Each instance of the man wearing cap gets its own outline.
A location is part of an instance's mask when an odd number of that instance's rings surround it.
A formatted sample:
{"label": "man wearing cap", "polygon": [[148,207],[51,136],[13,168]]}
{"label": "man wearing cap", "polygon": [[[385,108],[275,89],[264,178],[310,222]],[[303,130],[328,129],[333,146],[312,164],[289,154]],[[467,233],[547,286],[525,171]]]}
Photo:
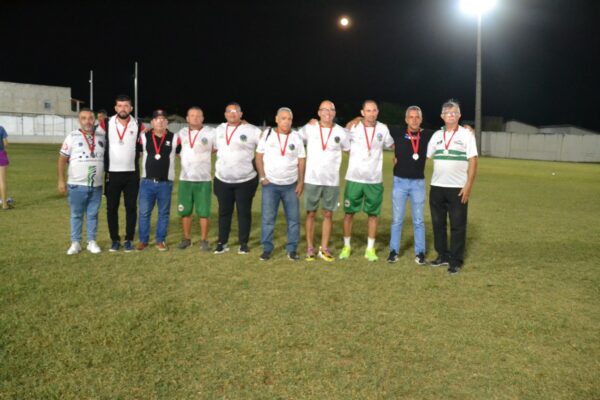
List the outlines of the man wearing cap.
{"label": "man wearing cap", "polygon": [[198,214],[201,234],[200,249],[205,252],[210,250],[208,240],[209,220],[211,209],[212,188],[211,177],[211,155],[214,149],[215,135],[214,129],[203,125],[204,117],[202,109],[198,107],[191,107],[187,113],[186,119],[188,126],[181,129],[177,134],[177,140],[181,147],[180,157],[181,163],[181,168],[178,192],[178,213],[182,220],[184,238],[178,246],[179,249],[185,249],[191,245],[192,214],[194,210]]}
{"label": "man wearing cap", "polygon": [[217,159],[215,166],[214,191],[218,201],[218,241],[214,253],[221,254],[229,251],[228,243],[234,206],[237,210],[239,247],[238,254],[249,254],[249,248],[248,244],[252,219],[251,213],[252,203],[258,184],[258,177],[253,163],[255,150],[260,136],[260,129],[250,124],[242,123],[242,111],[239,103],[228,103],[224,113],[226,121],[218,126],[215,133],[216,137]]}
{"label": "man wearing cap", "polygon": [[[80,129],[71,132],[65,139],[61,148],[58,163],[58,191],[62,194],[68,194],[70,208],[71,244],[66,255],[73,255],[81,252],[82,230],[84,216],[86,217],[87,243],[87,250],[94,254],[102,252],[96,241],[98,214],[101,202],[104,164],[104,155],[106,144],[106,140],[104,132],[101,127],[96,129],[94,124],[95,120],[93,112],[89,109],[81,109],[79,113]],[[68,177],[65,183],[65,170],[68,170]]]}
{"label": "man wearing cap", "polygon": [[383,147],[392,148],[394,142],[386,125],[377,121],[379,111],[377,104],[374,100],[365,100],[361,112],[363,119],[350,130],[350,137],[351,147],[344,194],[344,246],[339,256],[340,259],[347,259],[351,253],[351,234],[354,214],[362,209],[368,216],[368,239],[364,257],[371,262],[379,260],[374,246],[377,230],[378,217],[381,211],[384,190],[382,173],[383,159]]}
{"label": "man wearing cap", "polygon": [[293,115],[291,109],[283,107],[278,110],[275,120],[278,127],[268,129],[263,132],[257,147],[256,164],[262,187],[262,205],[261,210],[262,224],[261,243],[263,247],[263,252],[260,259],[264,261],[270,259],[274,249],[273,240],[276,219],[280,201],[283,205],[287,224],[287,241],[286,250],[288,259],[295,261],[299,259],[297,249],[300,233],[300,225],[299,198],[302,194],[304,182],[305,152],[303,142],[297,132],[292,130],[292,123]]}
{"label": "man wearing cap", "polygon": [[[449,265],[448,272],[452,274],[457,274],[463,266],[466,235],[468,203],[477,168],[477,151],[475,137],[468,129],[459,126],[460,108],[456,101],[451,99],[442,105],[441,117],[445,123],[444,127],[434,133],[428,145],[427,152],[427,157],[433,159],[433,171],[429,199],[434,237],[434,247],[438,254],[437,259],[431,262],[431,266]],[[447,235],[447,222],[449,218],[451,235],[449,249]]]}
{"label": "man wearing cap", "polygon": [[109,119],[103,128],[106,132],[107,144],[105,154],[105,190],[107,210],[107,221],[112,244],[109,251],[116,252],[121,248],[121,238],[119,234],[119,218],[118,211],[122,195],[124,199],[126,216],[125,241],[123,245],[125,252],[131,252],[134,248],[132,242],[134,238],[137,215],[137,203],[139,188],[139,154],[136,147],[138,142],[140,133],[144,128],[142,123],[131,117],[132,108],[130,96],[118,95],[115,101],[115,115]]}
{"label": "man wearing cap", "polygon": [[314,222],[317,210],[321,204],[323,217],[321,243],[317,256],[330,263],[335,260],[328,247],[332,226],[333,212],[338,208],[339,194],[339,172],[342,159],[342,151],[348,151],[350,147],[347,131],[340,126],[334,123],[336,112],[335,105],[330,100],[325,100],[320,105],[318,110],[319,120],[317,124],[307,124],[299,132],[300,136],[307,145],[307,154],[304,193],[305,209],[307,213],[306,224],[307,254],[306,260],[311,261],[315,260],[314,241]]}
{"label": "man wearing cap", "polygon": [[139,242],[135,249],[140,251],[146,249],[149,243],[151,214],[155,205],[158,209],[158,216],[156,230],[156,248],[160,251],[168,250],[166,243],[170,213],[171,197],[175,172],[175,154],[181,149],[176,144],[174,134],[167,129],[168,121],[165,111],[160,109],[153,112],[150,131],[143,133],[140,137],[138,149],[142,156],[142,180],[140,185],[139,202]]}

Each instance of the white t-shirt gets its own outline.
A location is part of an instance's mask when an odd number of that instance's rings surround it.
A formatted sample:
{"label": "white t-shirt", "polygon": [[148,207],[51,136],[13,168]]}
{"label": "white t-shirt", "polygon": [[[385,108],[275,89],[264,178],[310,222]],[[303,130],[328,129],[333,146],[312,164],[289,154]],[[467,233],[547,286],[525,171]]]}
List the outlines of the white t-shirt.
{"label": "white t-shirt", "polygon": [[[69,158],[68,175],[67,183],[70,185],[81,185],[91,187],[103,186],[104,159],[104,155],[106,143],[106,137],[102,128],[98,127],[92,141],[91,135],[84,136],[80,130],[74,130],[67,135],[60,150],[61,155]],[[94,148],[93,155],[91,151],[90,144]]]}
{"label": "white t-shirt", "polygon": [[319,124],[312,125],[307,123],[298,133],[307,146],[307,154],[305,178],[305,183],[316,185],[331,186],[339,186],[339,172],[342,159],[342,151],[347,151],[351,148],[347,130],[336,124],[331,128],[321,128]]}
{"label": "white t-shirt", "polygon": [[[444,130],[439,130],[434,133],[428,144],[427,153],[427,157],[433,159],[433,173],[431,183],[432,186],[462,188],[466,184],[468,176],[468,159],[474,157],[478,156],[475,137],[468,129],[459,126],[454,136],[452,136],[452,132],[447,131],[444,140]],[[445,154],[445,142],[448,147],[448,154]]]}
{"label": "white t-shirt", "polygon": [[377,122],[375,127],[366,127],[366,134],[365,127],[362,122],[353,127],[350,133],[350,137],[351,147],[348,168],[345,179],[349,181],[368,184],[375,184],[383,182],[382,172],[383,158],[383,147],[390,148],[394,143],[387,126],[383,123]]}
{"label": "white t-shirt", "polygon": [[260,129],[253,125],[249,124],[243,124],[236,126],[228,126],[227,123],[222,123],[216,129],[216,137],[215,146],[217,149],[217,160],[215,166],[215,176],[220,180],[227,183],[239,183],[248,181],[254,178],[257,174],[252,164],[256,147],[261,133]]}
{"label": "white t-shirt", "polygon": [[180,158],[181,162],[181,170],[179,179],[183,181],[200,182],[211,181],[211,155],[214,147],[215,139],[215,129],[204,125],[201,130],[192,130],[187,127],[180,130],[176,135],[178,142],[181,146]]}
{"label": "white t-shirt", "polygon": [[[115,115],[110,118],[108,122],[108,139],[110,143],[109,150],[109,172],[131,172],[136,170],[135,162],[136,156],[136,150],[138,129],[138,124],[134,117],[130,116],[129,121],[126,125],[122,125]],[[122,140],[118,137],[122,134]]]}
{"label": "white t-shirt", "polygon": [[262,134],[257,147],[257,152],[264,154],[263,158],[265,174],[268,181],[278,185],[288,185],[292,184],[298,180],[298,158],[306,158],[306,155],[303,142],[297,132],[292,130],[288,135],[278,135],[275,129],[267,129]]}

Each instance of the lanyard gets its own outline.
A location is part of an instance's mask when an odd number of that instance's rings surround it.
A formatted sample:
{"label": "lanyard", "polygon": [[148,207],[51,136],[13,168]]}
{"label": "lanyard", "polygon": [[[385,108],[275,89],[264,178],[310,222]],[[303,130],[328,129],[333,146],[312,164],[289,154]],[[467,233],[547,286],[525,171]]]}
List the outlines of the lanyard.
{"label": "lanyard", "polygon": [[122,133],[120,132],[119,131],[119,127],[118,129],[119,123],[118,118],[115,119],[115,125],[119,139],[120,142],[122,143],[129,123],[131,119],[131,117],[129,117]]}
{"label": "lanyard", "polygon": [[329,133],[325,142],[323,140],[323,133],[322,128],[319,124],[321,142],[323,151],[325,151],[332,132],[333,126],[330,128]]}
{"label": "lanyard", "polygon": [[367,129],[366,124],[365,126],[363,122],[363,125],[367,146],[369,153],[370,153],[373,142],[374,137],[376,129],[376,124],[373,128],[373,130],[370,141],[369,140],[367,132]]}
{"label": "lanyard", "polygon": [[277,137],[279,142],[279,146],[280,150],[282,156],[285,156],[286,148],[287,150],[287,145],[289,138],[290,134],[285,135],[286,137],[285,142],[283,148],[281,147],[281,143],[280,134],[276,129]]}
{"label": "lanyard", "polygon": [[239,128],[240,124],[238,124],[232,131],[230,136],[229,137],[227,133],[228,127],[228,125],[226,125],[225,137],[227,145],[229,146],[232,138],[237,129]]}
{"label": "lanyard", "polygon": [[445,152],[447,155],[449,147],[452,141],[454,136],[458,129],[458,126],[457,126],[452,133],[452,134],[449,141],[447,143],[446,140],[446,130],[444,129],[443,137],[444,143]]}
{"label": "lanyard", "polygon": [[162,145],[166,138],[166,133],[164,134],[163,135],[161,139],[160,144],[157,146],[155,134],[153,132],[152,134],[152,138],[155,151],[155,159],[157,154],[159,157],[156,159],[160,159],[160,152]]}
{"label": "lanyard", "polygon": [[87,144],[91,154],[89,154],[93,157],[94,157],[95,141],[95,132],[92,132],[90,136],[91,136],[91,145],[90,142],[88,140],[86,133],[80,129],[79,129],[83,136]]}
{"label": "lanyard", "polygon": [[420,129],[418,130],[416,138],[414,137],[413,136],[411,131],[409,130],[411,129],[407,129],[407,132],[411,142],[411,145],[413,149],[413,154],[418,154],[419,147],[420,141],[420,135],[421,131]]}
{"label": "lanyard", "polygon": [[193,140],[192,139],[191,135],[191,131],[189,127],[188,128],[188,133],[190,148],[192,148],[193,149],[195,142],[196,141],[199,134],[202,129],[202,128],[196,133]]}

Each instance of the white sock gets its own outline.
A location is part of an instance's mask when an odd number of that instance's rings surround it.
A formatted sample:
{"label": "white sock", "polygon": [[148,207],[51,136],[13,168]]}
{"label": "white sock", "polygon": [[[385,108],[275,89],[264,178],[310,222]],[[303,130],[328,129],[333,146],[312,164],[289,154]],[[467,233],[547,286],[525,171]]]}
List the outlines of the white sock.
{"label": "white sock", "polygon": [[370,249],[374,247],[375,242],[375,238],[368,238],[368,242],[367,249]]}
{"label": "white sock", "polygon": [[345,237],[343,238],[344,242],[344,246],[349,247],[351,247],[350,243],[351,237]]}

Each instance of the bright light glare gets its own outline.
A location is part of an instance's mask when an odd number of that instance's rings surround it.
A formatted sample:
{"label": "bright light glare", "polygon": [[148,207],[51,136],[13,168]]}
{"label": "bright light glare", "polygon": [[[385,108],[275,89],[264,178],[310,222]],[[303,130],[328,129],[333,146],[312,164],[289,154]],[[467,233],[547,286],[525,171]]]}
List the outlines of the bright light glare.
{"label": "bright light glare", "polygon": [[462,11],[471,14],[480,15],[488,11],[494,7],[496,3],[496,0],[460,0],[460,7]]}
{"label": "bright light glare", "polygon": [[339,19],[339,24],[344,28],[349,26],[350,22],[349,18],[345,16],[344,16]]}

